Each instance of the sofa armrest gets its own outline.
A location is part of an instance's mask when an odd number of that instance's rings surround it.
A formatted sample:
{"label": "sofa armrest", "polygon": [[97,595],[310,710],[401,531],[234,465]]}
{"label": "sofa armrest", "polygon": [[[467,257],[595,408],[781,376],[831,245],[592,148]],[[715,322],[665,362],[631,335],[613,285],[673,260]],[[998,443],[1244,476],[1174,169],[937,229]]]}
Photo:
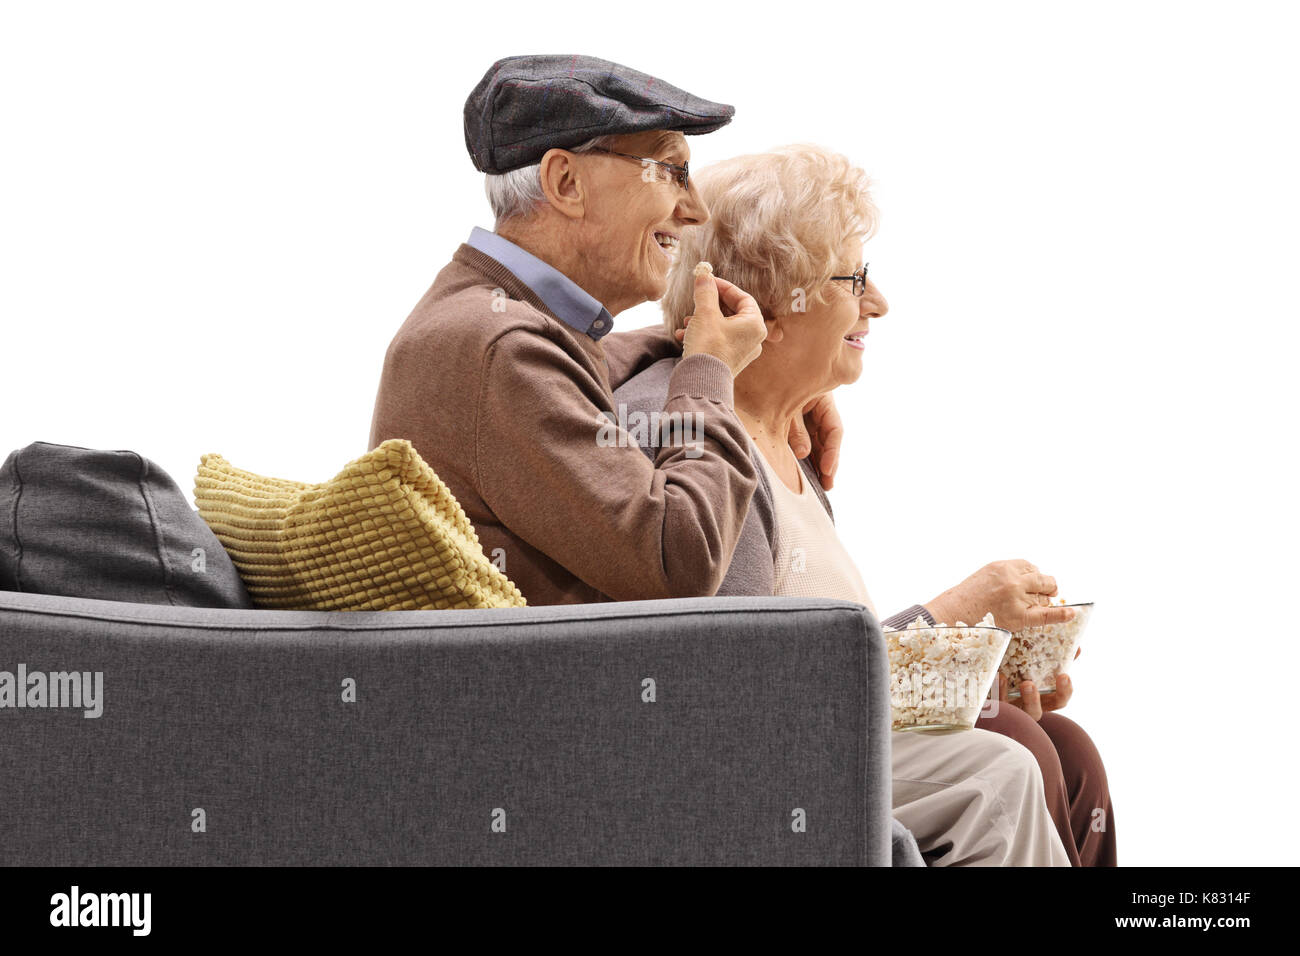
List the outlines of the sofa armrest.
{"label": "sofa armrest", "polygon": [[0,865],[595,864],[889,864],[891,839],[887,661],[879,627],[866,608],[847,602],[785,598],[718,598],[473,611],[347,612],[231,610],[147,605],[0,592],[0,673],[69,673],[102,674],[101,715],[87,718],[84,707],[27,706],[0,706]]}

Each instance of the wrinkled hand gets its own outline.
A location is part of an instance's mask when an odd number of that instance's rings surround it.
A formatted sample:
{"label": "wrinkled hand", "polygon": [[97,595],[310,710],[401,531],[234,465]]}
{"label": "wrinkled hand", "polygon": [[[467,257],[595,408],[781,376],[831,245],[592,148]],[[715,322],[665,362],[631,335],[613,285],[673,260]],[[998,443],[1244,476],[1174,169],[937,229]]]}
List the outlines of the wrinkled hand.
{"label": "wrinkled hand", "polygon": [[1068,674],[1058,673],[1056,677],[1056,688],[1054,692],[1040,694],[1035,684],[1030,681],[1024,681],[1019,684],[1020,698],[1007,699],[1008,683],[1007,678],[1000,673],[997,678],[999,700],[1004,703],[1019,707],[1036,721],[1040,721],[1044,713],[1059,710],[1066,706],[1073,694],[1073,686]]}
{"label": "wrinkled hand", "polygon": [[789,443],[797,458],[806,458],[811,452],[814,456],[813,463],[819,475],[824,490],[831,490],[838,461],[843,434],[842,421],[830,392],[814,399],[804,407],[802,417],[795,420],[790,430]]}
{"label": "wrinkled hand", "polygon": [[1063,623],[1073,619],[1076,613],[1072,608],[1050,605],[1050,598],[1058,592],[1054,578],[1041,573],[1036,566],[1027,561],[1017,559],[993,562],[985,566],[926,605],[937,622],[952,624],[959,620],[972,625],[991,612],[997,626],[1016,632],[1027,627]]}
{"label": "wrinkled hand", "polygon": [[[779,341],[781,334],[775,327],[769,328],[755,300],[747,293],[727,280],[703,273],[694,282],[694,313],[686,318],[684,328],[676,332],[677,339],[683,343],[683,358],[698,353],[714,355],[728,365],[734,378],[760,354],[764,340],[774,331],[773,341]],[[732,314],[723,316],[721,304],[725,305]]]}
{"label": "wrinkled hand", "polygon": [[[827,393],[813,399],[804,407],[802,417],[795,420],[790,429],[789,444],[798,459],[812,455],[823,489],[831,490],[837,468],[843,433],[842,421],[831,394]],[[733,284],[715,276],[712,281],[717,294],[709,297],[709,278],[705,276],[695,279],[695,312],[712,315],[712,309],[718,307],[719,300],[735,313],[730,319],[739,315],[739,305],[750,303],[757,310],[754,300]],[[686,339],[695,315],[685,317],[683,328],[675,332],[676,341],[683,343],[683,355],[692,354],[687,348]],[[763,320],[766,327],[766,342],[780,342],[784,333],[774,321]],[[701,346],[694,351],[707,350]]]}

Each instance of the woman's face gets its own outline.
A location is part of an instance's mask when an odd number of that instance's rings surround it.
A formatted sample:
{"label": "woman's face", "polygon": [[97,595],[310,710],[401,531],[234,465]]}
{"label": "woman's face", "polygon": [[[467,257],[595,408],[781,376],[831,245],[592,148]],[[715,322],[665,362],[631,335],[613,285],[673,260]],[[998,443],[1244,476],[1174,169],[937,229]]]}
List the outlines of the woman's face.
{"label": "woman's face", "polygon": [[[886,301],[868,277],[864,294],[856,298],[852,293],[853,282],[839,280],[829,281],[824,303],[809,302],[806,312],[787,315],[782,319],[784,338],[782,351],[786,353],[785,373],[816,387],[819,393],[855,381],[862,373],[862,355],[871,318],[882,316],[889,310]],[[835,264],[835,275],[850,275],[862,268],[862,246],[855,240],[849,240],[841,249],[840,258]]]}

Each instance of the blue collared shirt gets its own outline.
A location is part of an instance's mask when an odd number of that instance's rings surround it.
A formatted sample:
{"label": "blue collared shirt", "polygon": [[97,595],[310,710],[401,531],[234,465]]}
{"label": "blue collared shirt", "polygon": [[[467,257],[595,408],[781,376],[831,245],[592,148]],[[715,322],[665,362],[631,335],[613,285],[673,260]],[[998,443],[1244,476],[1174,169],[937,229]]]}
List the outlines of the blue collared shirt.
{"label": "blue collared shirt", "polygon": [[613,329],[613,318],[603,305],[561,272],[508,240],[494,233],[475,227],[470,234],[467,244],[494,259],[516,276],[559,318],[574,329],[597,341]]}

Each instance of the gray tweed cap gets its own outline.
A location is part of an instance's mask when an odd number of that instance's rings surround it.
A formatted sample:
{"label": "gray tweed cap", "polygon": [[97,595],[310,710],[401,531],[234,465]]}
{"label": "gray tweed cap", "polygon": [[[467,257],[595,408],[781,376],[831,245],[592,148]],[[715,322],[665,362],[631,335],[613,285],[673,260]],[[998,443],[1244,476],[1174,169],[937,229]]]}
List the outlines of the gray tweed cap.
{"label": "gray tweed cap", "polygon": [[504,58],[493,64],[468,97],[464,111],[465,144],[477,169],[487,173],[501,173],[537,162],[549,148],[570,148],[594,137],[651,130],[677,130],[689,135],[709,133],[729,123],[734,114],[734,107],[699,98],[654,77],[610,61],[582,55],[529,55]]}

